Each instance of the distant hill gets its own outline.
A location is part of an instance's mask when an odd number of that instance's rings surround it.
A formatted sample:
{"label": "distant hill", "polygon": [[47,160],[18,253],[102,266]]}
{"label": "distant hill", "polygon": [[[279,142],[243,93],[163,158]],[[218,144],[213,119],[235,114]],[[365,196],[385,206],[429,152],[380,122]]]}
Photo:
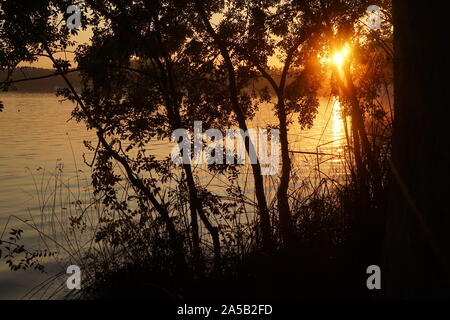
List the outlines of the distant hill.
{"label": "distant hill", "polygon": [[[9,91],[20,92],[54,92],[58,88],[63,88],[67,87],[64,81],[61,76],[54,76],[47,78],[20,82],[11,84]],[[15,70],[11,78],[14,80],[26,79],[46,76],[55,73],[55,71],[50,69],[37,68],[31,67],[23,67]],[[80,88],[80,77],[78,72],[68,73],[67,76],[68,78],[76,88]],[[0,81],[3,81],[6,77],[7,74],[6,71],[0,71]]]}
{"label": "distant hill", "polygon": [[[14,83],[13,83],[8,91],[23,92],[38,92],[53,93],[58,88],[63,88],[67,87],[61,76],[54,76],[41,79]],[[15,70],[12,76],[13,80],[19,80],[29,78],[44,77],[55,73],[55,70],[41,68],[27,67],[23,67]],[[247,90],[255,89],[259,90],[265,87],[269,88],[269,93],[273,95],[275,93],[267,80],[263,78],[259,78],[258,80],[250,81],[247,87]],[[81,84],[79,72],[73,72],[66,75],[76,89],[81,88]],[[273,75],[275,81],[279,82],[281,70],[270,70],[269,73]],[[0,71],[0,82],[5,79],[7,74],[6,71]],[[288,84],[292,80],[288,78]],[[322,85],[322,89],[327,86]],[[320,90],[320,94],[324,94]]]}

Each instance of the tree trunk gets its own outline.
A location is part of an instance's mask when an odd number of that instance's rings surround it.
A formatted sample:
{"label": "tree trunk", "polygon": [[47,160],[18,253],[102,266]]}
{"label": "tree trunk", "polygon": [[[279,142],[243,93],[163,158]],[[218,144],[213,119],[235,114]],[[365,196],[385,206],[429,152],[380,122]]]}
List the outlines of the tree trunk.
{"label": "tree trunk", "polygon": [[282,172],[277,192],[277,198],[278,204],[280,229],[283,240],[286,245],[292,244],[294,236],[294,231],[291,218],[288,195],[288,191],[291,168],[291,163],[289,151],[287,121],[284,100],[284,96],[279,97],[278,114],[280,129],[280,136],[282,159]]}
{"label": "tree trunk", "polygon": [[392,160],[392,181],[386,233],[384,265],[382,269],[384,276],[384,292],[387,297],[403,298],[450,297],[449,266],[448,261],[450,250],[450,214],[448,204],[444,202],[448,195],[447,183],[450,175],[450,154],[448,148],[448,112],[449,90],[447,86],[449,50],[447,44],[446,11],[438,7],[438,3],[426,4],[414,1],[394,0],[395,90],[395,111]]}
{"label": "tree trunk", "polygon": [[[206,30],[216,44],[223,58],[228,74],[230,98],[232,106],[238,122],[239,128],[246,132],[248,131],[246,121],[246,117],[239,103],[239,92],[236,81],[236,73],[228,50],[223,42],[218,36],[207,17],[202,1],[196,1],[196,8],[198,13],[206,28]],[[256,162],[251,164],[253,173],[256,198],[257,198],[259,213],[261,224],[261,229],[263,249],[266,251],[270,251],[273,247],[272,232],[271,228],[270,217],[264,190],[264,186],[259,159]],[[253,141],[248,137],[248,143],[245,143],[246,151],[250,156],[250,150],[255,148]]]}

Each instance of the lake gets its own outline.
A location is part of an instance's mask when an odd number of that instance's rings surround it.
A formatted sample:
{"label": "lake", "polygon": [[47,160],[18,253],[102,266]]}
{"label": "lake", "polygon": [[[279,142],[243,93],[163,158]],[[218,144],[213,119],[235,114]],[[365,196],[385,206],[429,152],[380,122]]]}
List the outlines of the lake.
{"label": "lake", "polygon": [[[90,186],[90,168],[83,162],[83,153],[89,161],[93,155],[84,147],[83,140],[95,140],[95,132],[86,131],[84,124],[69,119],[73,105],[68,101],[62,102],[53,94],[35,93],[0,93],[0,99],[5,105],[4,111],[0,113],[0,233],[3,239],[8,238],[7,234],[11,228],[20,228],[25,230],[23,241],[34,248],[46,248],[46,237],[25,225],[24,220],[31,221],[41,226],[47,226],[54,239],[61,237],[54,223],[50,224],[52,212],[47,211],[55,201],[75,199],[77,195],[57,196],[51,192],[56,175],[68,190],[82,191]],[[335,174],[342,170],[342,155],[345,138],[344,126],[340,114],[339,103],[332,98],[321,98],[319,112],[310,130],[300,130],[297,125],[292,125],[289,137],[291,151],[295,151],[294,171],[298,170],[303,175],[317,175],[317,162],[322,163],[319,169],[324,174]],[[61,270],[61,263],[57,261],[49,264],[49,274],[42,274],[37,271],[22,271],[10,272],[7,265],[1,259],[0,268],[0,299],[21,299],[25,294],[27,298],[40,298],[31,294],[26,295],[33,287],[45,280],[52,274]],[[268,124],[276,124],[270,105],[263,105],[251,122],[249,128],[262,127]],[[153,150],[167,156],[170,152],[167,142],[155,143]],[[57,221],[61,224],[67,225],[67,221]],[[322,155],[308,154],[318,152]]]}

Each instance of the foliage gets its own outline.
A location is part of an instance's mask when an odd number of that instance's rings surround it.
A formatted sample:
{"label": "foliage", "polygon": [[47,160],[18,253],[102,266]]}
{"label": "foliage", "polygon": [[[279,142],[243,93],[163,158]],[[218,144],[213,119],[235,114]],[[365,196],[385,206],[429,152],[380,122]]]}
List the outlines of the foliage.
{"label": "foliage", "polygon": [[[235,0],[210,2],[169,0],[151,1],[113,0],[84,2],[84,28],[91,27],[93,34],[91,44],[77,45],[75,61],[82,77],[82,90],[77,92],[66,76],[72,66],[72,61],[56,58],[55,54],[75,44],[72,37],[75,33],[53,18],[70,3],[65,0],[32,2],[2,1],[0,13],[0,68],[10,75],[1,84],[2,89],[9,89],[11,73],[20,62],[32,62],[44,54],[53,62],[56,74],[64,78],[67,88],[59,89],[58,94],[74,103],[73,117],[97,134],[97,141],[85,141],[85,146],[94,156],[89,162],[95,203],[101,202],[102,213],[98,218],[92,241],[113,253],[103,256],[91,250],[83,257],[92,274],[91,285],[103,281],[102,272],[117,271],[150,266],[156,274],[165,272],[171,276],[201,278],[205,275],[213,277],[236,268],[238,261],[261,252],[272,255],[275,248],[300,247],[326,241],[327,254],[344,243],[354,213],[362,208],[370,210],[378,207],[376,193],[383,194],[387,179],[386,163],[390,150],[390,115],[380,102],[381,88],[389,92],[391,62],[376,41],[389,41],[389,29],[377,35],[359,33],[358,22],[367,7],[368,1],[257,1]],[[291,127],[310,128],[318,111],[320,86],[330,78],[329,72],[319,59],[320,53],[331,52],[348,40],[353,46],[353,67],[354,95],[340,95],[345,115],[351,114],[349,105],[357,101],[362,111],[363,129],[371,128],[370,148],[366,148],[364,165],[379,164],[384,170],[380,177],[372,171],[370,186],[382,183],[366,207],[352,207],[352,202],[360,203],[357,179],[342,186],[328,187],[332,179],[323,180],[312,188],[295,185],[296,175],[292,171],[288,134]],[[255,178],[252,185],[241,185],[247,167],[235,165],[212,165],[202,169],[191,165],[176,166],[169,158],[158,158],[151,148],[157,143],[168,140],[173,130],[180,128],[192,129],[195,121],[201,121],[204,127],[222,130],[234,126],[245,129],[262,103],[271,103],[281,132],[282,170],[281,176],[267,189],[257,171],[259,163],[251,168]],[[41,268],[34,259],[50,252],[28,253],[22,245],[4,248],[11,269]],[[224,188],[216,190],[200,180],[205,174],[227,181]],[[83,214],[69,218],[73,229],[83,229]],[[277,191],[277,198],[267,205],[266,189]],[[12,230],[10,241],[14,245],[20,238],[21,232]],[[17,264],[13,264],[13,258],[22,253],[26,256]],[[354,173],[354,161],[350,159],[348,177]],[[297,190],[301,196],[290,196],[289,189]],[[264,87],[254,86],[264,78]],[[331,87],[339,87],[334,78]],[[265,238],[270,240],[270,246],[265,245]]]}

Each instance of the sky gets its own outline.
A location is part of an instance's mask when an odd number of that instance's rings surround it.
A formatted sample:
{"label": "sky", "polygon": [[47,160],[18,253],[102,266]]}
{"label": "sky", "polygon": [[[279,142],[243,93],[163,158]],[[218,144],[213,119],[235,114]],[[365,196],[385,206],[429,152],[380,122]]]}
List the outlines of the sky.
{"label": "sky", "polygon": [[[71,39],[77,44],[77,46],[81,44],[90,43],[90,39],[92,35],[92,27],[89,27],[85,30],[80,30],[77,35]],[[49,58],[45,57],[39,57],[37,61],[33,63],[21,63],[20,66],[34,67],[38,68],[53,69],[53,65]],[[56,57],[66,59],[73,62],[75,54],[71,52],[67,52],[63,53],[59,53],[55,54]],[[280,66],[280,61],[275,55],[269,58],[269,66]],[[212,25],[218,25],[221,19],[221,15],[216,15],[212,17]],[[68,48],[68,51],[74,51],[76,47],[71,47],[73,48]],[[76,65],[72,63],[72,67],[76,67]]]}
{"label": "sky", "polygon": [[[20,66],[30,66],[38,68],[44,68],[51,69],[53,65],[50,59],[46,57],[39,57],[37,61],[31,64],[29,63],[21,63]],[[78,35],[74,36],[73,39],[77,44],[77,45],[90,42],[90,38],[92,35],[92,28],[87,28],[89,29],[79,31]],[[54,55],[58,58],[63,58],[68,60],[73,61],[74,57],[74,54],[70,52],[64,53],[58,53]],[[76,48],[69,48],[68,51],[72,51]]]}

